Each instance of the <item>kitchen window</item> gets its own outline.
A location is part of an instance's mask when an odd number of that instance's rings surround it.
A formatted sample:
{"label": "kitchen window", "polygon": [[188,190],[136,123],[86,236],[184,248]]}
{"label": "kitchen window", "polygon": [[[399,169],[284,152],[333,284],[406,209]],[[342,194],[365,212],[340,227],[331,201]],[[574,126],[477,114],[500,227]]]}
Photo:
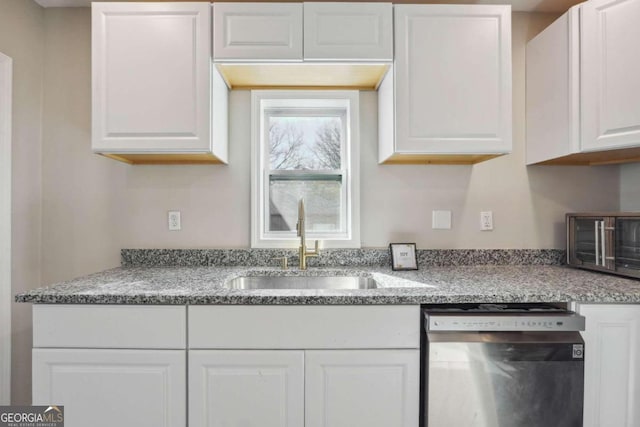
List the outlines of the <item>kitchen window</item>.
{"label": "kitchen window", "polygon": [[359,162],[359,104],[357,91],[321,91],[295,90],[285,91],[261,90],[252,92],[252,248],[298,247],[297,229],[298,201],[302,198],[305,204],[307,238],[321,240],[324,247],[338,247],[347,248],[360,247],[359,228],[359,190],[358,186]]}

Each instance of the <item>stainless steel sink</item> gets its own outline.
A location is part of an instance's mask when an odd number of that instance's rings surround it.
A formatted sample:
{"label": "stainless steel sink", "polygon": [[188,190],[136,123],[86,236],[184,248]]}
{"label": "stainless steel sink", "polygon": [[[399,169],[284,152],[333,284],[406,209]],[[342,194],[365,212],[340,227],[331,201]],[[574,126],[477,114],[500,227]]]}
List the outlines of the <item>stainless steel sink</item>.
{"label": "stainless steel sink", "polygon": [[345,276],[242,276],[226,282],[224,286],[230,289],[337,289],[373,289],[377,288],[377,284],[374,279],[367,277]]}

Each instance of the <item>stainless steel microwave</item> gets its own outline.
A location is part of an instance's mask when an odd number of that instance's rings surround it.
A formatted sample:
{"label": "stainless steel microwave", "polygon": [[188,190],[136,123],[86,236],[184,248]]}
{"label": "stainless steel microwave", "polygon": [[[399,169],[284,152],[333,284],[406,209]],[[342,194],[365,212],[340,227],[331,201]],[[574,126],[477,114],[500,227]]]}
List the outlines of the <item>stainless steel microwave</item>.
{"label": "stainless steel microwave", "polygon": [[611,213],[596,212],[592,213],[571,213],[566,215],[567,235],[567,261],[570,266],[606,272],[631,277],[640,278],[640,212],[625,212]]}

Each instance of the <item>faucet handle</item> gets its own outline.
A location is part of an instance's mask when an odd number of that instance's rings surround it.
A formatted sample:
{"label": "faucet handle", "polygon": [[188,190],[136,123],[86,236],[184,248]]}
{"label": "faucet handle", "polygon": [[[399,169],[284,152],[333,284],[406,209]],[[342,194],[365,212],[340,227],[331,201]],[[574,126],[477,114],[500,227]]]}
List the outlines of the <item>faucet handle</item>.
{"label": "faucet handle", "polygon": [[280,265],[282,270],[287,270],[288,268],[288,258],[289,257],[285,256],[278,259],[280,259]]}
{"label": "faucet handle", "polygon": [[314,250],[312,251],[307,251],[307,255],[310,256],[318,256],[320,252],[319,249],[319,240],[315,240],[314,246]]}

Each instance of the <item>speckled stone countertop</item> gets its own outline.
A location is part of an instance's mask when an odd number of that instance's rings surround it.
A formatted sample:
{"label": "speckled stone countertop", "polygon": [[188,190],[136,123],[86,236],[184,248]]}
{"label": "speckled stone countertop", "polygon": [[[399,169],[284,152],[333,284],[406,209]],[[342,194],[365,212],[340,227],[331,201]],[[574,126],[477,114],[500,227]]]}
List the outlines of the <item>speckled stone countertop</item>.
{"label": "speckled stone countertop", "polygon": [[[36,289],[16,296],[17,302],[87,304],[408,304],[487,302],[613,302],[640,303],[640,281],[552,265],[483,265],[479,266],[426,266],[417,271],[395,272],[388,267],[374,266],[328,268],[318,267],[302,272],[296,269],[282,270],[273,267],[211,266],[169,267],[122,267],[86,276],[45,288]],[[364,290],[327,290],[305,289],[269,290],[231,290],[223,285],[236,276],[280,275],[365,276],[376,280],[379,288]]]}

